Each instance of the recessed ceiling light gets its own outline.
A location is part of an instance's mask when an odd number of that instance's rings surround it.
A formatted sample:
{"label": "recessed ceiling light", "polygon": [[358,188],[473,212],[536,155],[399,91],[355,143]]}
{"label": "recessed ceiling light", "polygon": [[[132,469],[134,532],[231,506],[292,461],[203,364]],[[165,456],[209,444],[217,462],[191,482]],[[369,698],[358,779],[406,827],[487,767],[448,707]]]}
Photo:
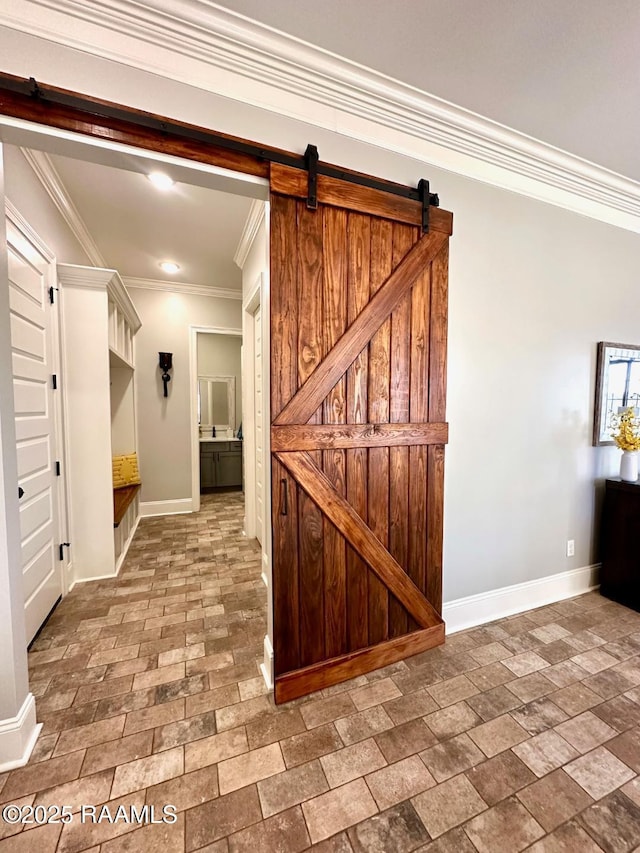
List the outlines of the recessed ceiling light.
{"label": "recessed ceiling light", "polygon": [[166,273],[170,274],[174,274],[178,272],[180,268],[179,265],[174,262],[168,261],[164,261],[160,263],[160,268]]}
{"label": "recessed ceiling light", "polygon": [[147,177],[156,188],[165,191],[171,189],[174,185],[174,180],[164,173],[160,172],[152,172]]}

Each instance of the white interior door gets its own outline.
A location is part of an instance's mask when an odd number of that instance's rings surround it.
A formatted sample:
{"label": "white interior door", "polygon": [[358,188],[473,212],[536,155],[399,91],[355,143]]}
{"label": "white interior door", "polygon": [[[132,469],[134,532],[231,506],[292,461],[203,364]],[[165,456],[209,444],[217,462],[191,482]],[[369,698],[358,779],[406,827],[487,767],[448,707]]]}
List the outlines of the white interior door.
{"label": "white interior door", "polygon": [[7,231],[12,357],[19,487],[24,491],[19,500],[25,615],[28,643],[32,639],[62,593],[62,575],[56,541],[58,537],[55,456],[55,430],[53,376],[52,310],[48,288],[54,283],[55,269],[53,263],[8,219]]}
{"label": "white interior door", "polygon": [[261,544],[263,539],[263,492],[264,488],[263,463],[263,412],[262,389],[262,345],[261,322],[261,309],[259,305],[253,316],[254,346],[254,413],[255,435],[255,468],[256,528],[256,537]]}

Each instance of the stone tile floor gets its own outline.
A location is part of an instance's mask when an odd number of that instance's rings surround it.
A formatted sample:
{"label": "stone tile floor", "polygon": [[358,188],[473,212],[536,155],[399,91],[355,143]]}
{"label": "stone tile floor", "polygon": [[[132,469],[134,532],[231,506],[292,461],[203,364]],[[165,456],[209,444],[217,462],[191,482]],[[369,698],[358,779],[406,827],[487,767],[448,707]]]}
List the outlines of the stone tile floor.
{"label": "stone tile floor", "polygon": [[[238,494],[205,497],[200,514],[142,520],[119,579],[80,585],[64,600],[41,633],[30,654],[31,684],[43,729],[28,766],[0,776],[0,803],[72,807],[72,822],[24,828],[0,822],[0,853],[80,853],[276,851],[403,851],[510,853],[527,849],[539,853],[640,851],[640,615],[592,593],[451,636],[444,646],[283,707],[275,708],[259,674],[266,606],[257,546],[241,536],[242,498]],[[109,808],[155,806],[156,820],[165,804],[175,805],[179,817],[172,825],[78,820],[82,804]]]}

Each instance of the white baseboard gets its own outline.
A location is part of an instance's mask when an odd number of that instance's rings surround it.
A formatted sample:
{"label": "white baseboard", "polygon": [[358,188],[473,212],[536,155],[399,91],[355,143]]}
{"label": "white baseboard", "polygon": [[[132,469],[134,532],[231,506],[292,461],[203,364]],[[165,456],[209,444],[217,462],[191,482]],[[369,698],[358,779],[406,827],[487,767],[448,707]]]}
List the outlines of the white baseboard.
{"label": "white baseboard", "polygon": [[146,517],[189,513],[193,512],[193,503],[192,498],[158,501],[149,501],[140,503],[140,517]]}
{"label": "white baseboard", "polygon": [[260,670],[263,677],[268,688],[272,690],[274,686],[274,654],[272,645],[269,636],[265,634],[264,641],[264,661],[260,665]]}
{"label": "white baseboard", "polygon": [[511,586],[506,587],[444,603],[442,615],[446,625],[446,633],[450,634],[508,616],[588,592],[598,586],[599,563]]}
{"label": "white baseboard", "polygon": [[117,577],[117,573],[115,572],[93,577],[76,579],[70,587],[69,592],[73,590],[76,585],[111,579],[115,579]]}
{"label": "white baseboard", "polygon": [[25,765],[28,761],[43,724],[36,723],[36,713],[35,700],[33,694],[29,692],[18,714],[14,717],[0,721],[0,773]]}

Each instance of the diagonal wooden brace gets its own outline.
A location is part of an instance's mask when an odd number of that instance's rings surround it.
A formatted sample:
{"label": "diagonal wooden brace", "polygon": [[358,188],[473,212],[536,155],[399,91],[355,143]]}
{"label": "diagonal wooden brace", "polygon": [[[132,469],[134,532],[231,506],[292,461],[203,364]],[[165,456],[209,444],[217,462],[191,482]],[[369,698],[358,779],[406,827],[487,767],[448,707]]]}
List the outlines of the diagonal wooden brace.
{"label": "diagonal wooden brace", "polygon": [[320,363],[302,386],[274,420],[274,425],[305,424],[332,389],[392,312],[412,287],[419,275],[447,243],[447,235],[433,231],[424,236],[413,246],[343,335]]}
{"label": "diagonal wooden brace", "polygon": [[306,452],[275,453],[279,462],[284,465],[304,491],[321,507],[322,511],[386,586],[421,627],[428,628],[442,623],[442,619],[395,559],[351,506],[335,489],[331,483]]}

